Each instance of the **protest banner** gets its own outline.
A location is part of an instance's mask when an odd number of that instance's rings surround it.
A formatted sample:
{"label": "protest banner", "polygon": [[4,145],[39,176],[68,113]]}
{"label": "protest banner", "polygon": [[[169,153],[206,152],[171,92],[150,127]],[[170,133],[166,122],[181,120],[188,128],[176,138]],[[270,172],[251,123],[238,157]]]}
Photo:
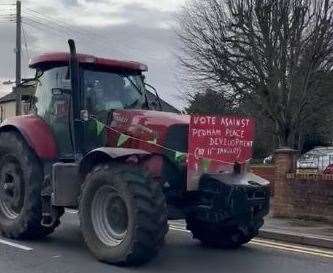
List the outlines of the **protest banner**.
{"label": "protest banner", "polygon": [[254,119],[248,117],[226,116],[191,116],[188,141],[188,163],[187,186],[188,190],[196,190],[200,178],[203,173],[212,172],[220,172],[232,168],[234,163],[245,164],[245,162],[251,158],[255,131],[255,123]]}

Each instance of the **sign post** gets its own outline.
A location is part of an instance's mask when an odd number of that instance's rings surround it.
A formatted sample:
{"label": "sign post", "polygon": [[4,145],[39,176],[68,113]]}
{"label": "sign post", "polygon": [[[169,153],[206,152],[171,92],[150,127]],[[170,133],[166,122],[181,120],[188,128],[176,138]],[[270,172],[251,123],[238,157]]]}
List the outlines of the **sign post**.
{"label": "sign post", "polygon": [[202,174],[209,172],[214,173],[232,169],[234,164],[243,164],[252,157],[252,152],[255,130],[255,123],[254,118],[233,116],[191,116],[189,131],[188,146],[188,155],[187,190],[197,190],[199,181]]}

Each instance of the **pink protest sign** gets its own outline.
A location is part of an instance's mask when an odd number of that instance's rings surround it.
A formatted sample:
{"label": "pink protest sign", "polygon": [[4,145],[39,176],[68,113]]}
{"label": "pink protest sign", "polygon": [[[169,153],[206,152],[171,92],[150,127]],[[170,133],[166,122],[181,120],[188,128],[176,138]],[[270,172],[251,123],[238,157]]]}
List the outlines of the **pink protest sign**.
{"label": "pink protest sign", "polygon": [[231,168],[235,162],[243,164],[251,158],[255,131],[255,122],[253,118],[246,117],[226,116],[191,116],[188,141],[188,165],[187,186],[188,190],[194,190],[197,188],[199,179],[202,174],[208,172],[218,172]]}

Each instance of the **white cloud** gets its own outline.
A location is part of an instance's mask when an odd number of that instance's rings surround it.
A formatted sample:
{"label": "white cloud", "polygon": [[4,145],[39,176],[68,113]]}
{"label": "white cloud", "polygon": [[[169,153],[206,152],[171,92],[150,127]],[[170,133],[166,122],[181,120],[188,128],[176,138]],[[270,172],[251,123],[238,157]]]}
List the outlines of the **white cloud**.
{"label": "white cloud", "polygon": [[[173,12],[178,11],[180,7],[184,4],[186,0],[89,0],[74,0],[70,1],[66,0],[58,1],[60,0],[46,0],[42,1],[38,0],[24,0],[23,5],[27,5],[31,9],[41,10],[51,12],[59,18],[78,25],[103,26],[113,24],[122,24],[128,22],[129,18],[124,17],[124,9],[129,9],[125,12],[129,14],[138,12],[134,9],[149,9],[153,11],[164,12]],[[164,17],[159,20],[163,21]]]}
{"label": "white cloud", "polygon": [[129,0],[121,1],[123,2],[129,2],[127,3],[133,2],[137,4],[141,4],[147,7],[148,8],[153,8],[158,10],[167,11],[177,11],[185,2],[185,0],[146,0],[142,1],[138,0],[134,1]]}

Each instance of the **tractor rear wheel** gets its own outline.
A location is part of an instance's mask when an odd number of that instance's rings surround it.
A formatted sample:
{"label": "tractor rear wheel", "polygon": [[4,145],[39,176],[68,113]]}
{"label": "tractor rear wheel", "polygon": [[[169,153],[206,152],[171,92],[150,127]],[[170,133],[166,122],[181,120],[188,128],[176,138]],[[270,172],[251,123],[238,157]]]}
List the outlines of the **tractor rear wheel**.
{"label": "tractor rear wheel", "polygon": [[141,169],[134,166],[118,163],[110,163],[95,167],[88,175],[83,185],[79,208],[81,229],[86,243],[91,252],[101,261],[109,263],[125,265],[138,265],[146,262],[156,255],[158,251],[164,242],[164,238],[168,230],[166,202],[160,184],[152,179]]}
{"label": "tractor rear wheel", "polygon": [[258,235],[258,229],[262,226],[263,220],[259,220],[257,224],[253,225],[245,226],[236,226],[224,227],[220,225],[216,224],[212,224],[195,219],[191,218],[186,218],[187,225],[187,229],[191,231],[194,239],[200,240],[202,244],[209,247],[220,248],[236,248],[251,241],[255,237]]}
{"label": "tractor rear wheel", "polygon": [[43,237],[53,232],[60,223],[59,219],[50,227],[45,227],[41,225],[42,212],[41,193],[43,177],[43,170],[36,156],[19,134],[12,131],[0,133],[0,230],[1,234],[7,237],[15,239],[30,239]]}

